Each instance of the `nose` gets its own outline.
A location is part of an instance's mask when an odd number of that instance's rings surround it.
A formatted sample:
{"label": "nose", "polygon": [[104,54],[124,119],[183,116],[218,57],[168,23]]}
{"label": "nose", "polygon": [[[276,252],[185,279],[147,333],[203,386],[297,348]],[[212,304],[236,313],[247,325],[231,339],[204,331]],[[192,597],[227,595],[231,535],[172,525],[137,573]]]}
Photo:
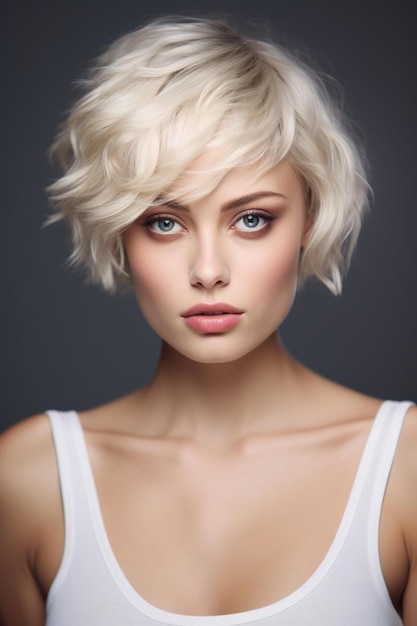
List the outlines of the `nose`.
{"label": "nose", "polygon": [[221,243],[215,236],[207,236],[199,238],[195,241],[195,247],[190,269],[190,282],[192,286],[200,288],[210,289],[227,285],[230,281],[230,272],[229,265],[226,261],[225,252]]}

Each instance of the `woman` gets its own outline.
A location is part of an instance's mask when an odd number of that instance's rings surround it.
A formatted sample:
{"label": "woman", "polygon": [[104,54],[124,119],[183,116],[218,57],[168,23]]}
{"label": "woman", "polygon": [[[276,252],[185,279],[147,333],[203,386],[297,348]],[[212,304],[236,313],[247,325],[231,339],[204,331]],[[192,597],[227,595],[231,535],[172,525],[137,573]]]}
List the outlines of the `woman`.
{"label": "woman", "polygon": [[49,189],[58,211],[53,219],[68,219],[73,234],[73,261],[87,267],[90,277],[110,291],[125,285],[133,288],[146,319],[163,340],[160,361],[150,385],[90,411],[38,415],[8,431],[1,439],[0,496],[2,516],[0,610],[2,624],[36,626],[151,624],[374,625],[417,624],[417,464],[414,451],[417,439],[417,410],[409,403],[383,402],[342,387],[308,370],[287,352],[276,332],[291,308],[298,284],[315,276],[337,295],[356,241],[368,192],[361,155],[319,79],[288,53],[273,44],[238,34],[221,22],[193,19],[157,21],[115,42],[97,62],[53,147],[65,172]]}

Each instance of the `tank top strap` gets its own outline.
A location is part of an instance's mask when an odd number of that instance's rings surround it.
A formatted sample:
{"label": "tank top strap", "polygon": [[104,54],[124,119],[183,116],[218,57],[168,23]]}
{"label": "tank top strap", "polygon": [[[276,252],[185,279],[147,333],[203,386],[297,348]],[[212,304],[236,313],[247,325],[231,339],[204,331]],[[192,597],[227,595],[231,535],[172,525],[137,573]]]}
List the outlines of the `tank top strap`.
{"label": "tank top strap", "polygon": [[369,502],[374,515],[379,521],[379,515],[382,505],[389,477],[395,456],[396,451],[405,416],[408,410],[413,404],[412,402],[402,402],[386,401],[375,419],[372,436],[374,440],[373,445],[374,451],[371,460],[366,482],[365,481],[363,496],[364,500]]}
{"label": "tank top strap", "polygon": [[380,408],[375,419],[370,432],[363,461],[364,465],[361,475],[360,495],[358,499],[347,543],[347,547],[350,554],[363,554],[367,561],[369,570],[380,598],[391,604],[382,571],[379,550],[379,528],[383,502],[400,435],[406,413],[413,403],[407,402],[385,401]]}
{"label": "tank top strap", "polygon": [[63,412],[50,410],[47,414],[49,418],[54,442],[58,466],[65,521],[69,523],[74,520],[80,509],[85,509],[84,505],[87,501],[85,492],[84,459],[84,442],[82,428],[77,413],[73,411]]}
{"label": "tank top strap", "polygon": [[76,556],[82,551],[86,557],[88,550],[95,550],[96,540],[92,520],[89,501],[91,488],[88,473],[88,461],[82,428],[77,413],[73,410],[64,412],[51,410],[46,412],[49,417],[56,455],[59,477],[64,518],[65,537],[63,554],[60,567],[57,575],[53,582],[48,595],[48,602],[52,598],[64,579]]}
{"label": "tank top strap", "polygon": [[107,538],[101,516],[83,431],[76,413],[49,412],[57,454],[65,518],[65,546],[62,564],[48,595],[46,626],[71,626],[75,624],[97,624],[111,626],[116,623],[139,626],[165,625],[178,626],[213,626],[224,625],[288,626],[312,622],[327,625],[336,623],[399,626],[401,621],[390,600],[383,577],[379,560],[378,541],[379,520],[383,499],[404,417],[411,404],[386,401],[381,406],[371,428],[344,517],[333,544],[323,562],[310,579],[298,590],[286,598],[264,607],[230,615],[200,616],[181,615],[165,611],[150,604],[135,591],[120,569]]}

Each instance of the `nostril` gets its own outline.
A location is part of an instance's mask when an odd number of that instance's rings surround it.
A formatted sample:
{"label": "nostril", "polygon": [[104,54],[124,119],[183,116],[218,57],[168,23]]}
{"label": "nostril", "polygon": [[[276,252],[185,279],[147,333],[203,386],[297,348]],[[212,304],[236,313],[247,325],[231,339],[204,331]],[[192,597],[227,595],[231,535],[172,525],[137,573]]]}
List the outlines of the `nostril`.
{"label": "nostril", "polygon": [[219,286],[226,284],[230,281],[230,273],[228,267],[223,263],[200,263],[195,264],[191,269],[190,276],[190,280],[191,284],[207,288],[211,288],[215,286]]}

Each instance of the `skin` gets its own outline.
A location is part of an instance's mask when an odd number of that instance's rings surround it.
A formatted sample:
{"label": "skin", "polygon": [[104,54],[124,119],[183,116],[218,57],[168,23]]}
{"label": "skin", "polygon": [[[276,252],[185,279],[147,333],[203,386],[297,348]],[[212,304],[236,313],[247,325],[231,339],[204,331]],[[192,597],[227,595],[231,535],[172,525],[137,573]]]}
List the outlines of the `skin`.
{"label": "skin", "polygon": [[[174,613],[207,615],[240,612],[275,602],[295,590],[314,572],[328,549],[338,527],[369,430],[382,400],[361,395],[322,378],[291,358],[275,332],[289,312],[295,292],[300,251],[307,240],[312,224],[306,216],[301,181],[288,163],[282,163],[258,180],[251,168],[230,171],[212,193],[191,203],[180,196],[173,205],[151,209],[126,231],[124,241],[134,288],[143,313],[163,341],[160,362],[150,385],[109,404],[80,414],[108,535],[118,561],[133,587],[150,603]],[[44,599],[60,565],[64,533],[56,463],[47,416],[38,415],[12,428],[0,438],[0,561],[3,572],[0,579],[1,622],[4,626],[44,624]],[[417,409],[411,408],[407,414],[384,501],[379,537],[382,570],[393,602],[407,626],[417,625],[417,495]],[[242,311],[238,324],[224,333],[203,333],[188,327],[182,315],[191,305],[222,301]],[[193,171],[202,173],[214,155],[207,154],[193,164]]]}

